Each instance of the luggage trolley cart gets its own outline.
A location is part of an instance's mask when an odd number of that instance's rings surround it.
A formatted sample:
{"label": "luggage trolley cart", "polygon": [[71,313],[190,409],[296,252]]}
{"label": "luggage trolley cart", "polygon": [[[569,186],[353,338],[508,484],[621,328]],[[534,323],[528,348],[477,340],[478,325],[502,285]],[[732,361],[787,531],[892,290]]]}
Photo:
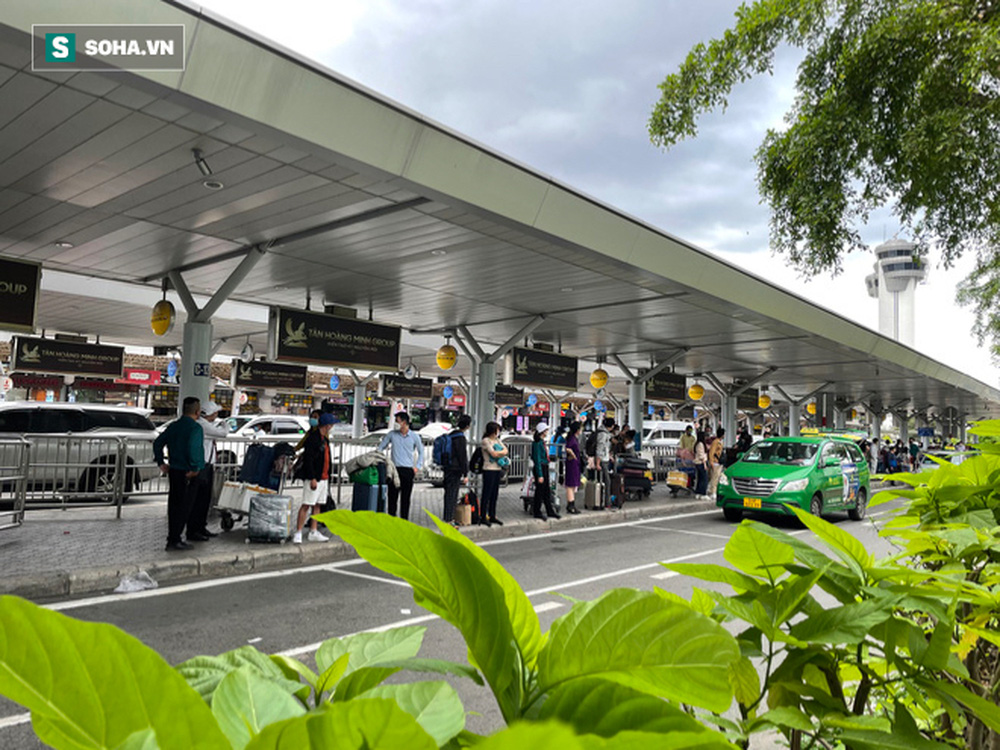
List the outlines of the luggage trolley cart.
{"label": "luggage trolley cart", "polygon": [[292,471],[294,449],[286,442],[280,442],[273,445],[256,442],[248,446],[238,477],[239,481],[224,483],[215,507],[220,512],[222,529],[227,532],[234,528],[236,520],[249,519],[252,499],[257,495],[280,496]]}
{"label": "luggage trolley cart", "polygon": [[669,467],[667,475],[667,482],[671,495],[676,497],[680,491],[684,490],[693,494],[696,473],[693,455],[686,455],[690,452],[678,451]]}
{"label": "luggage trolley cart", "polygon": [[634,457],[624,457],[619,459],[617,473],[622,476],[621,485],[621,494],[618,503],[618,507],[623,506],[625,501],[636,501],[650,495],[652,487],[652,472],[646,459]]}

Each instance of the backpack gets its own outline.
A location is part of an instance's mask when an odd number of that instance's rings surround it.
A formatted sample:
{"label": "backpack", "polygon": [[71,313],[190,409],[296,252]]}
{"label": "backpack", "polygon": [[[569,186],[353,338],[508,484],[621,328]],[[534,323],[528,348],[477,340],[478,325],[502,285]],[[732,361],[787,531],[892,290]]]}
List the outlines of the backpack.
{"label": "backpack", "polygon": [[482,447],[477,447],[474,451],[469,462],[469,471],[473,474],[481,474],[483,470],[484,458]]}
{"label": "backpack", "polygon": [[589,434],[586,440],[584,450],[585,454],[590,457],[596,457],[597,453],[597,431],[595,430]]}
{"label": "backpack", "polygon": [[433,445],[432,459],[433,463],[443,468],[448,468],[451,462],[452,446],[452,435],[450,433],[440,436],[434,440]]}

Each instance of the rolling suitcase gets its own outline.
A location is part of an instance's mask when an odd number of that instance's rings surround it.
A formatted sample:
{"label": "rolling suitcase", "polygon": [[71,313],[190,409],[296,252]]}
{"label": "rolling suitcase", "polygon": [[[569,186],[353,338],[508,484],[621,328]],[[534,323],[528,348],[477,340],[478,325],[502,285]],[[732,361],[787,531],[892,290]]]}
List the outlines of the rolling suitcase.
{"label": "rolling suitcase", "polygon": [[621,508],[625,502],[624,491],[624,477],[619,473],[611,474],[610,489],[608,504],[611,507]]}
{"label": "rolling suitcase", "polygon": [[353,485],[352,511],[366,511],[379,512],[379,506],[383,501],[383,495],[384,485],[372,485],[359,483]]}
{"label": "rolling suitcase", "polygon": [[250,507],[248,533],[248,541],[255,542],[282,543],[291,536],[296,502],[291,496],[272,494],[255,494],[250,499]]}
{"label": "rolling suitcase", "polygon": [[585,509],[600,509],[603,505],[603,484],[595,481],[588,481],[585,486],[584,497],[584,505]]}

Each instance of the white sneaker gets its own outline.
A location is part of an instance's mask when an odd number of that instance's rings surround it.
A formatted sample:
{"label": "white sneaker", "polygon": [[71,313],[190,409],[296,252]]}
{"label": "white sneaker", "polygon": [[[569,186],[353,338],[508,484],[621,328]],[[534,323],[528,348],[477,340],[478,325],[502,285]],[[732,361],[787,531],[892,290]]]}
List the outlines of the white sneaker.
{"label": "white sneaker", "polygon": [[327,542],[329,539],[317,530],[311,530],[309,533],[307,538],[309,542]]}
{"label": "white sneaker", "polygon": [[302,532],[297,530],[293,536],[292,540],[293,544],[302,544]]}

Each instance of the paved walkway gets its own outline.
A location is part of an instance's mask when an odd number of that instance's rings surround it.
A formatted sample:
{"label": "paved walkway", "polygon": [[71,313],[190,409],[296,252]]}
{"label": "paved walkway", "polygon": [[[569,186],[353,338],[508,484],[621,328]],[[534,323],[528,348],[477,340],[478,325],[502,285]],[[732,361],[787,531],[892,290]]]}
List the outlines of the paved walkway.
{"label": "paved walkway", "polygon": [[[124,507],[121,519],[116,519],[114,507],[28,511],[23,527],[0,531],[0,594],[14,594],[41,601],[58,597],[90,595],[114,591],[123,577],[145,571],[161,586],[244,573],[323,563],[356,556],[352,548],[334,539],[326,543],[248,544],[244,525],[238,521],[234,529],[185,552],[168,552],[164,549],[166,533],[166,500],[163,494],[130,500]],[[561,521],[540,522],[525,514],[518,486],[502,489],[497,514],[504,522],[504,527],[464,527],[465,534],[478,540],[544,532],[550,529],[613,523],[656,515],[710,510],[715,504],[695,500],[686,491],[674,499],[662,483],[654,488],[652,495],[616,511],[583,511],[574,517],[564,513]],[[431,525],[422,508],[441,515],[442,490],[418,484],[409,518],[423,525]],[[220,532],[218,517],[209,526]]]}

